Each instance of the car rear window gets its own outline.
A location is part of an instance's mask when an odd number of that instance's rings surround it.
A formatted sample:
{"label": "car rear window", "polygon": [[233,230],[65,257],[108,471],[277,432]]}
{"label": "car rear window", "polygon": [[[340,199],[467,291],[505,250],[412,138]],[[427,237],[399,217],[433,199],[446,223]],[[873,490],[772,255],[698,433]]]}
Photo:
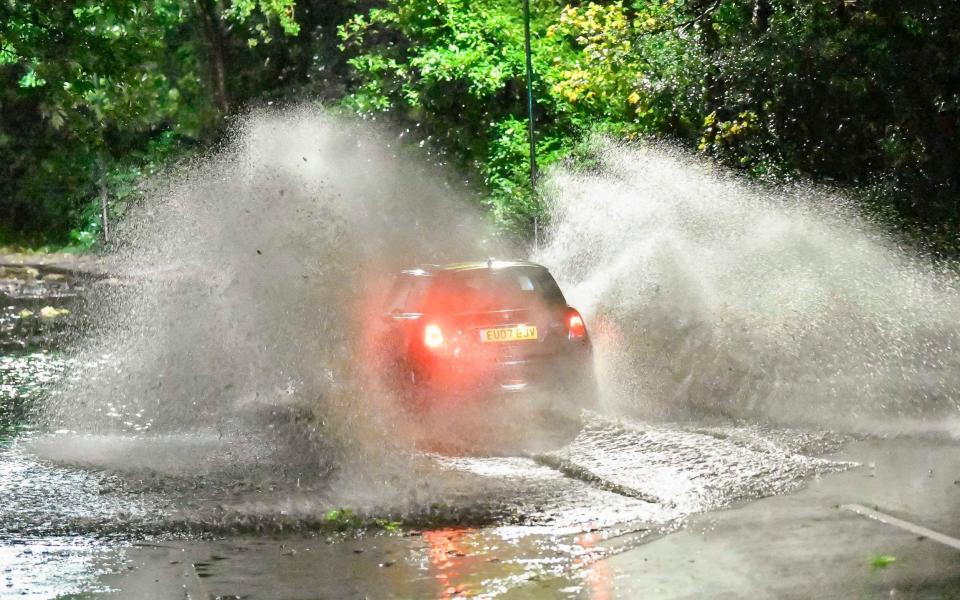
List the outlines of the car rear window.
{"label": "car rear window", "polygon": [[536,303],[565,304],[564,298],[554,279],[545,269],[516,267],[496,270],[482,269],[447,274],[436,277],[423,302],[431,311],[446,312],[479,312],[526,307]]}

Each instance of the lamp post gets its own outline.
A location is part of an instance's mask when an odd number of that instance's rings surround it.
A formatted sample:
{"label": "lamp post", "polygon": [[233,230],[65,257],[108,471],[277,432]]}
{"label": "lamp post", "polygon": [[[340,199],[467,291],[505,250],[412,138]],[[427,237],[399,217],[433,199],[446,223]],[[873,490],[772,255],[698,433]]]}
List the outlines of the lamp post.
{"label": "lamp post", "polygon": [[[531,194],[535,196],[536,192],[537,171],[536,156],[536,147],[534,125],[534,111],[532,85],[533,73],[531,49],[530,18],[529,0],[523,0],[524,34],[524,42],[526,66],[527,103],[528,121],[530,166],[530,176]],[[534,239],[535,247],[539,246],[538,216],[534,215]]]}
{"label": "lamp post", "polygon": [[530,177],[532,189],[535,189],[537,173],[535,144],[532,81],[533,75],[531,45],[529,0],[523,0],[524,32],[524,37],[526,69],[527,102],[530,158]]}

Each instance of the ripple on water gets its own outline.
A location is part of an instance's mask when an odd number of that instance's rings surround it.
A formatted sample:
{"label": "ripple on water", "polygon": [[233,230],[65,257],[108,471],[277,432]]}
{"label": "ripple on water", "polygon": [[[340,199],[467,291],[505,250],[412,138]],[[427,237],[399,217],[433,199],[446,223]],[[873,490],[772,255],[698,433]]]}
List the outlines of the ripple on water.
{"label": "ripple on water", "polygon": [[19,352],[0,356],[0,440],[26,425],[27,416],[37,400],[45,393],[49,386],[63,375],[68,363],[60,354],[44,351],[36,352]]}
{"label": "ripple on water", "polygon": [[132,533],[136,532],[135,524],[160,514],[157,501],[145,496],[110,494],[101,488],[103,480],[97,473],[75,468],[65,467],[39,460],[25,451],[22,438],[7,448],[0,448],[0,515],[0,533],[20,533],[32,535],[60,535],[74,533],[117,533],[129,525]]}
{"label": "ripple on water", "polygon": [[83,536],[21,537],[0,533],[0,597],[14,597],[35,600],[58,598],[79,592],[90,593],[104,592],[109,590],[98,581],[98,577],[117,568],[120,561],[117,554],[118,543]]}
{"label": "ripple on water", "polygon": [[799,488],[808,477],[849,468],[852,464],[806,456],[799,451],[821,453],[839,448],[843,438],[831,433],[737,425],[719,426],[697,430],[677,425],[648,424],[607,418],[595,414],[589,415],[581,432],[570,444],[557,451],[526,457],[432,457],[441,469],[475,476],[485,481],[480,494],[475,481],[447,486],[447,500],[488,507],[487,511],[507,516],[507,523],[545,530],[575,532],[640,521],[657,527],[699,512],[722,508],[738,501],[787,493]]}
{"label": "ripple on water", "polygon": [[[848,464],[798,454],[797,449],[826,450],[841,442],[827,434],[740,426],[701,428],[645,424],[590,415],[576,439],[559,451],[527,456],[454,456],[431,453],[411,455],[406,471],[359,485],[347,467],[324,476],[308,476],[308,463],[293,463],[289,456],[262,442],[199,435],[141,436],[38,436],[2,451],[0,499],[8,509],[0,517],[0,531],[62,533],[66,530],[125,533],[278,531],[324,529],[330,508],[350,508],[359,519],[398,519],[420,526],[443,524],[492,525],[517,528],[517,533],[572,533],[633,523],[661,526],[698,512],[722,508],[736,501],[792,492],[811,476],[847,468]],[[24,449],[25,445],[45,458],[40,461]]]}
{"label": "ripple on water", "polygon": [[721,508],[740,500],[783,494],[794,490],[811,476],[849,468],[849,464],[797,454],[793,448],[802,447],[821,437],[799,431],[750,429],[746,433],[739,427],[714,428],[708,432],[694,431],[674,426],[648,424],[594,417],[570,446],[552,454],[554,458],[575,471],[580,470],[589,477],[626,490],[638,490],[663,508],[662,517],[677,518],[699,512]]}

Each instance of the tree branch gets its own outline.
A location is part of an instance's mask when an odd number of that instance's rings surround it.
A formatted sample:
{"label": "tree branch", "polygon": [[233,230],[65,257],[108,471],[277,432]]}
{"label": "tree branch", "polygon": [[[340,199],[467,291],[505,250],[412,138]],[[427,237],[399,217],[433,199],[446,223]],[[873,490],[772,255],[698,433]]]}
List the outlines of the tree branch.
{"label": "tree branch", "polygon": [[683,31],[707,17],[717,10],[724,0],[715,0],[712,4],[705,9],[699,14],[690,19],[670,27],[665,27],[646,31],[639,33],[636,37],[665,33],[671,31],[683,32]]}
{"label": "tree branch", "polygon": [[0,53],[6,54],[13,57],[25,62],[29,62],[33,59],[31,59],[16,52],[7,48],[0,46]]}
{"label": "tree branch", "polygon": [[699,15],[675,27],[678,31],[682,31],[702,20],[718,9],[723,0],[716,0]]}

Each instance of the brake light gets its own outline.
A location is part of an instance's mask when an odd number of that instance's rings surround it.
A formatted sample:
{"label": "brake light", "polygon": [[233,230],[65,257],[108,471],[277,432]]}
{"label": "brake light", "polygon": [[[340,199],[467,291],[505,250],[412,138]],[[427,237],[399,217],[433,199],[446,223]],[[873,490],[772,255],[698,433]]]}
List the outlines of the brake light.
{"label": "brake light", "polygon": [[426,326],[424,330],[424,343],[427,348],[432,349],[436,349],[442,346],[444,342],[444,338],[443,333],[439,326],[431,323]]}
{"label": "brake light", "polygon": [[585,338],[587,334],[585,324],[579,312],[571,308],[567,316],[568,339],[581,339]]}

